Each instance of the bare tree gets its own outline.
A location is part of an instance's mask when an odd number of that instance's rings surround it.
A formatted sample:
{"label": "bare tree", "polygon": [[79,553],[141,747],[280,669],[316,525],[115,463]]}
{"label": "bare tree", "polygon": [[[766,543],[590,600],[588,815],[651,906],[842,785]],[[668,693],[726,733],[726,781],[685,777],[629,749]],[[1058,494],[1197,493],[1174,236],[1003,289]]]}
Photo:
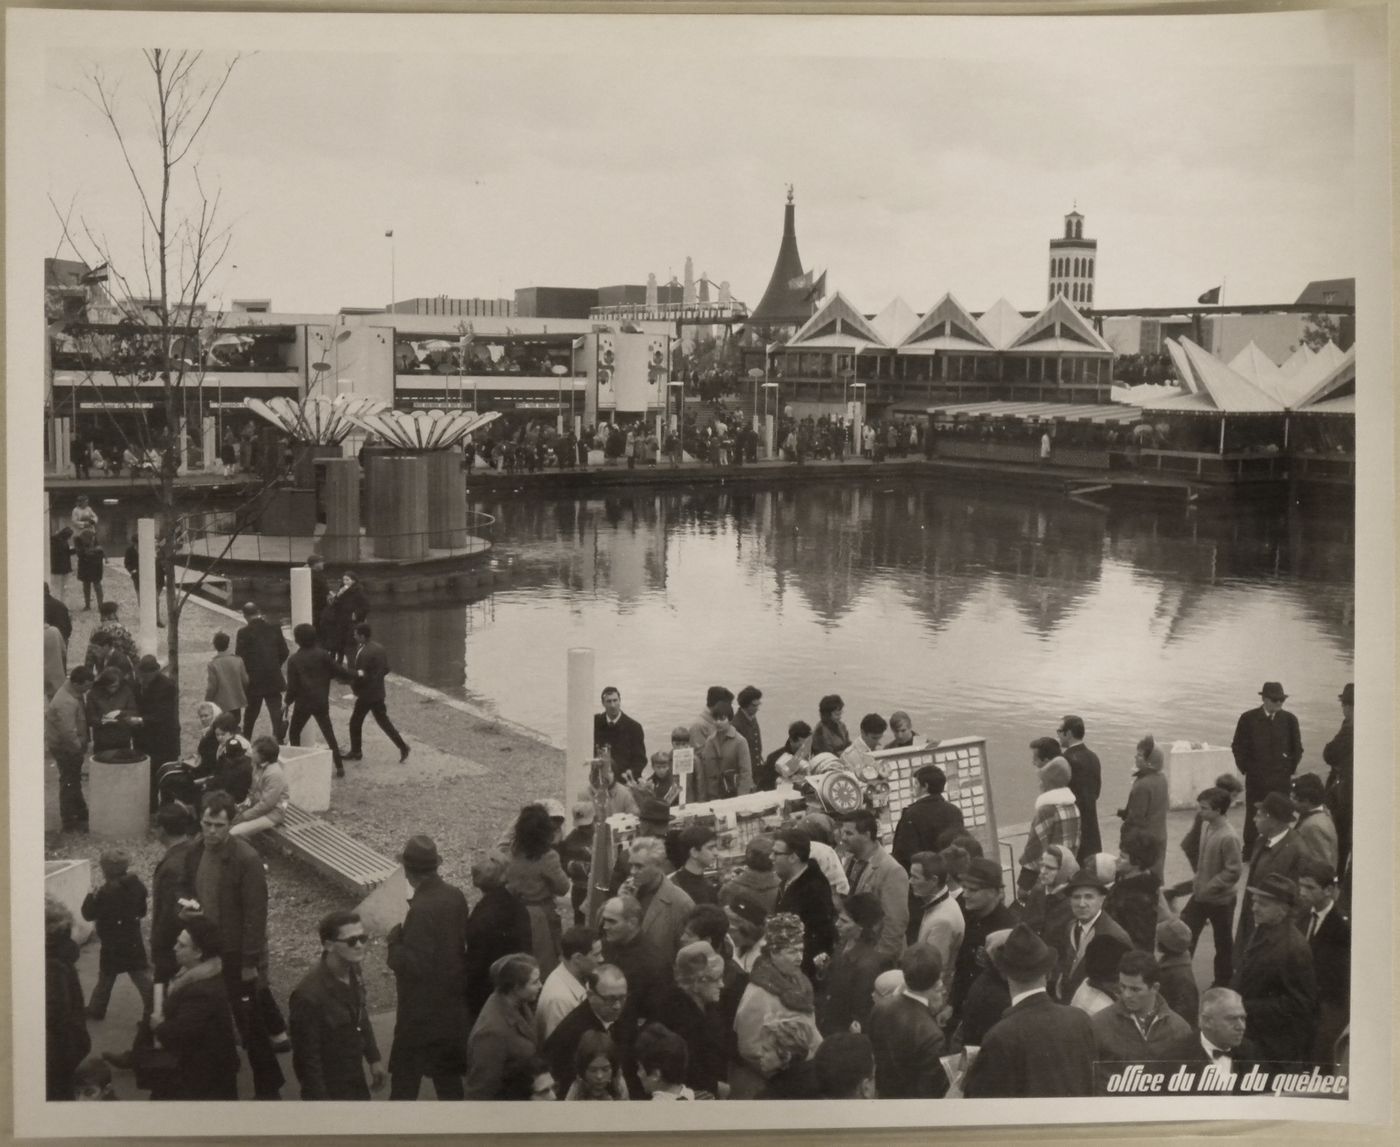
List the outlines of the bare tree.
{"label": "bare tree", "polygon": [[130,393],[142,385],[159,384],[161,418],[109,419],[129,458],[136,459],[135,473],[146,475],[160,508],[157,562],[164,579],[167,622],[167,658],[170,677],[179,682],[179,617],[192,586],[178,584],[174,560],[192,515],[178,513],[176,482],[185,448],[181,418],[191,388],[201,383],[210,343],[218,333],[218,318],[206,315],[208,283],[229,254],[233,231],[224,220],[220,190],[207,188],[195,151],[241,58],[214,62],[199,51],[144,50],[144,125],[121,98],[120,84],[97,67],[87,73],[77,91],[97,112],[113,137],[139,204],[140,250],[129,266],[120,262],[105,232],[83,219],[72,225],[73,205],[65,212],[53,203],[67,246],[99,267],[85,282],[101,278],[114,286],[101,294],[112,323],[78,325],[77,350],[85,385]]}

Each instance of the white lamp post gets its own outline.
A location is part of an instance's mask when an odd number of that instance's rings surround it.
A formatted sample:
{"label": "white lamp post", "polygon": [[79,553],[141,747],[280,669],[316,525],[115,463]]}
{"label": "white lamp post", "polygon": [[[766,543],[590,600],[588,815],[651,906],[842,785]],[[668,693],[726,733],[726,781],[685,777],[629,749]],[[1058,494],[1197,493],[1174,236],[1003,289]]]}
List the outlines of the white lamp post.
{"label": "white lamp post", "polygon": [[[557,384],[556,416],[557,432],[563,435],[564,429],[564,417],[562,401],[562,380],[565,375],[570,373],[570,369],[561,364],[556,364],[552,369],[552,373],[556,376]],[[572,384],[571,386],[571,407],[572,405]]]}

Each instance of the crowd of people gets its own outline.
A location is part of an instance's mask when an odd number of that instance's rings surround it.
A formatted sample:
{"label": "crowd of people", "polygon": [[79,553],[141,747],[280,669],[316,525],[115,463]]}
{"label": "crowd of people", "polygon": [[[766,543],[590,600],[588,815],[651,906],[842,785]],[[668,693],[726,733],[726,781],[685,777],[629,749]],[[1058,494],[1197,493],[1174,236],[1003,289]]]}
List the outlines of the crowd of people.
{"label": "crowd of people", "polygon": [[[865,714],[852,738],[839,695],[821,698],[815,723],[791,722],[781,743],[764,754],[760,688],[711,687],[697,720],[672,729],[669,748],[648,754],[645,729],[609,685],[594,721],[593,796],[568,811],[554,798],[530,803],[471,870],[475,900],[440,877],[443,860],[432,838],[412,836],[399,855],[412,897],[384,944],[398,996],[387,1062],[366,1009],[366,924],[352,911],[334,911],[316,925],[322,952],[282,1008],[268,989],[267,878],[249,837],[275,806],[278,735],[255,741],[257,770],[245,794],[228,763],[201,795],[162,803],[155,818],[165,851],[146,889],[120,853],[103,855],[104,883],[87,905],[102,944],[101,979],[86,1009],[100,1016],[117,976],[130,975],[146,1010],[131,1051],[103,1057],[158,1098],[231,1098],[243,1048],[259,1099],[281,1096],[286,1052],[303,1098],[364,1099],[387,1084],[389,1099],[417,1099],[426,1076],[439,1099],[580,1101],[1085,1096],[1107,1093],[1110,1073],[1132,1064],[1191,1065],[1209,1092],[1236,1091],[1246,1070],[1345,1072],[1349,1000],[1353,686],[1342,691],[1343,726],[1322,752],[1329,774],[1296,773],[1304,750],[1281,686],[1270,681],[1239,722],[1233,746],[1238,771],[1199,793],[1196,819],[1180,844],[1195,875],[1180,886],[1162,882],[1168,838],[1164,753],[1148,736],[1138,746],[1116,849],[1105,846],[1098,808],[1103,769],[1074,714],[1029,747],[1040,790],[1012,877],[968,830],[936,764],[917,769],[918,798],[902,809],[888,841],[869,807],[836,817],[814,805],[747,841],[737,864],[721,865],[716,824],[681,807],[801,780],[833,768],[879,777],[888,760],[879,750],[924,746],[906,713]],[[76,1097],[94,1072],[64,909],[49,903],[49,1096]],[[343,667],[304,626],[286,675],[322,687]],[[612,837],[603,817],[630,811],[638,824],[609,871],[594,871]],[[1215,938],[1211,975],[1197,977],[1191,957],[1207,923]],[[1243,840],[1228,818],[1242,787],[1248,822]],[[138,920],[150,905],[150,973]],[[297,691],[293,713],[325,714]],[[237,727],[220,714],[216,739]],[[258,714],[244,709],[245,735]]]}

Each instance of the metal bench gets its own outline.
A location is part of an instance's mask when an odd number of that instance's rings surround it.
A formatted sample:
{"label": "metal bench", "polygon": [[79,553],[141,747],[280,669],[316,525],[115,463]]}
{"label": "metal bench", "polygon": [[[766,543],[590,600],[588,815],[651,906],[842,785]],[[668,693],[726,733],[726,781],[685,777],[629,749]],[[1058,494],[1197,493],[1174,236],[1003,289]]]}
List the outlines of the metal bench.
{"label": "metal bench", "polygon": [[336,827],[290,803],[286,808],[284,824],[260,835],[287,854],[306,862],[323,875],[353,894],[364,896],[393,875],[398,869],[397,863],[377,853]]}

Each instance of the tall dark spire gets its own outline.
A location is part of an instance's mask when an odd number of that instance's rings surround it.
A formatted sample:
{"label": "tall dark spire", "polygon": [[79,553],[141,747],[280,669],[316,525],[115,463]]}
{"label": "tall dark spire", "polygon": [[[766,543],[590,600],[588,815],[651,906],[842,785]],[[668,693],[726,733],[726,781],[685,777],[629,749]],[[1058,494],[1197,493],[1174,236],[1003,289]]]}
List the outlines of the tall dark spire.
{"label": "tall dark spire", "polygon": [[795,209],[792,186],[788,185],[784,216],[783,236],[770,281],[760,301],[749,317],[749,324],[787,325],[804,323],[813,314],[812,286],[801,282],[804,273],[795,235]]}

